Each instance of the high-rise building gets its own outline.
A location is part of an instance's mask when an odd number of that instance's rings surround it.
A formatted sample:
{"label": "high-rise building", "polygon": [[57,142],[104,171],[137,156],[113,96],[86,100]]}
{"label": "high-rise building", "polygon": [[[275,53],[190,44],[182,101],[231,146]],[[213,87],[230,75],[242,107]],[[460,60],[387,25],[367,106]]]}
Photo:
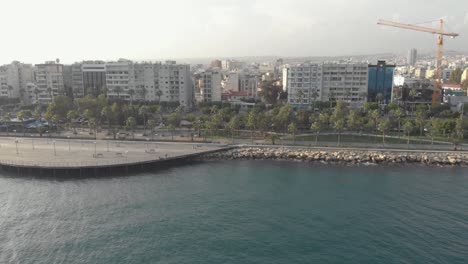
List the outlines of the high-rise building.
{"label": "high-rise building", "polygon": [[288,92],[288,102],[293,105],[311,105],[314,101],[323,101],[322,80],[322,64],[298,64],[300,65],[288,66],[283,67],[283,90]]}
{"label": "high-rise building", "polygon": [[204,102],[221,102],[222,88],[222,73],[215,69],[211,69],[204,72],[200,75],[199,84],[198,83],[199,89],[199,94],[198,99]]}
{"label": "high-rise building", "polygon": [[102,61],[87,61],[80,63],[76,63],[71,66],[72,70],[71,77],[72,89],[74,98],[81,98],[84,96],[89,95],[98,96],[106,86],[106,64]]}
{"label": "high-rise building", "polygon": [[323,100],[328,101],[344,101],[349,103],[350,107],[361,107],[367,99],[366,97],[368,86],[368,65],[363,63],[350,63],[346,64],[340,63],[341,64],[330,63],[328,64],[323,64],[322,69],[322,80]]}
{"label": "high-rise building", "polygon": [[283,87],[288,93],[288,103],[298,106],[308,106],[317,101],[334,101],[341,100],[350,103],[351,108],[360,106],[366,101],[367,87],[367,79],[368,69],[367,64],[346,64],[326,63],[324,64],[301,64],[293,66],[286,66],[283,71]]}
{"label": "high-rise building", "polygon": [[407,64],[413,66],[416,64],[417,60],[417,50],[413,48],[408,51],[407,58]]}
{"label": "high-rise building", "polygon": [[35,78],[36,84],[36,88],[37,97],[33,97],[39,99],[34,103],[42,103],[47,104],[52,102],[52,100],[55,96],[65,94],[63,79],[63,65],[53,61],[50,61],[43,64],[36,64],[36,74]]}
{"label": "high-rise building", "polygon": [[368,84],[368,101],[374,102],[378,101],[382,101],[384,103],[389,103],[392,98],[393,78],[396,65],[392,65],[388,64],[384,61],[378,61],[377,65],[369,65]]}
{"label": "high-rise building", "polygon": [[109,98],[118,98],[126,100],[152,101],[169,102],[177,102],[187,108],[191,108],[193,101],[193,88],[189,65],[176,64],[176,61],[168,61],[164,64],[160,63],[134,63],[130,61],[121,60],[121,61],[106,64],[106,79],[107,93]]}
{"label": "high-rise building", "polygon": [[257,93],[258,87],[260,83],[260,77],[257,75],[253,74],[243,73],[244,74],[240,74],[240,91],[244,91],[248,93],[249,95],[253,97],[257,97]]}
{"label": "high-rise building", "polygon": [[27,84],[34,82],[34,69],[32,65],[28,64],[24,64],[17,61],[15,61],[10,64],[0,66],[0,97],[12,99],[20,99],[24,101],[28,101],[27,90]]}

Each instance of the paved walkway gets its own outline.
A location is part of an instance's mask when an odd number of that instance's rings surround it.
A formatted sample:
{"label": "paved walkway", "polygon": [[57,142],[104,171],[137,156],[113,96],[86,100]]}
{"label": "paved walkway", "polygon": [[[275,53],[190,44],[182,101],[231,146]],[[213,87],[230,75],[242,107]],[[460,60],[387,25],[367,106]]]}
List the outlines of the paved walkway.
{"label": "paved walkway", "polygon": [[77,140],[34,138],[0,138],[0,163],[21,166],[54,167],[72,167],[101,166],[125,164],[136,163],[183,156],[210,151],[222,149],[221,145],[201,144],[165,143],[155,142],[107,141],[99,140],[95,141],[89,140]]}

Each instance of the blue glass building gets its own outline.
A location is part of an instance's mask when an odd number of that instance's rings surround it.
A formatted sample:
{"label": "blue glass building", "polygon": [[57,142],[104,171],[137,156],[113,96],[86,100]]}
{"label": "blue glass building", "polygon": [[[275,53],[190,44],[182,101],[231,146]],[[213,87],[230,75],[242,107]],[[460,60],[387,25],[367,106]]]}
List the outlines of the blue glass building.
{"label": "blue glass building", "polygon": [[388,64],[384,61],[378,61],[377,65],[369,65],[368,70],[368,102],[377,102],[376,98],[378,94],[382,94],[383,98],[383,103],[390,103],[392,95],[393,80],[394,70],[397,65],[392,65]]}

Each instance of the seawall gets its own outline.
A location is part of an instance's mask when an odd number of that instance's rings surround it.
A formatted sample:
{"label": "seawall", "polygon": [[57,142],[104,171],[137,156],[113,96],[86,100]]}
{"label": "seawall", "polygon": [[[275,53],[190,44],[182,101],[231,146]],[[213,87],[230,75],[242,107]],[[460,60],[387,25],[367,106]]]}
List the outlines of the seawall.
{"label": "seawall", "polygon": [[241,159],[258,160],[283,160],[309,162],[317,162],[333,164],[419,164],[441,166],[468,166],[468,152],[428,151],[381,150],[351,149],[335,149],[285,148],[263,147],[241,147],[224,151],[202,155],[200,158],[207,160],[237,160]]}

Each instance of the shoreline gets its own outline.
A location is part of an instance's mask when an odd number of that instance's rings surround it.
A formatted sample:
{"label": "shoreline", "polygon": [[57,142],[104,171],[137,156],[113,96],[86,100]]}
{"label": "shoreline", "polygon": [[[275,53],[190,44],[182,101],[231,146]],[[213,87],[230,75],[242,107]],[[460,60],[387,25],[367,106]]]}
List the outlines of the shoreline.
{"label": "shoreline", "polygon": [[255,147],[241,147],[219,152],[201,155],[199,157],[202,161],[225,160],[274,160],[304,162],[318,162],[331,165],[335,164],[344,165],[385,165],[398,164],[402,165],[409,164],[420,164],[428,166],[453,166],[468,167],[468,152],[462,152],[459,153],[446,151],[432,152],[431,151],[417,150],[380,150],[372,149],[368,150],[360,149],[347,149],[311,148],[269,147],[267,146],[263,147],[257,146]]}

